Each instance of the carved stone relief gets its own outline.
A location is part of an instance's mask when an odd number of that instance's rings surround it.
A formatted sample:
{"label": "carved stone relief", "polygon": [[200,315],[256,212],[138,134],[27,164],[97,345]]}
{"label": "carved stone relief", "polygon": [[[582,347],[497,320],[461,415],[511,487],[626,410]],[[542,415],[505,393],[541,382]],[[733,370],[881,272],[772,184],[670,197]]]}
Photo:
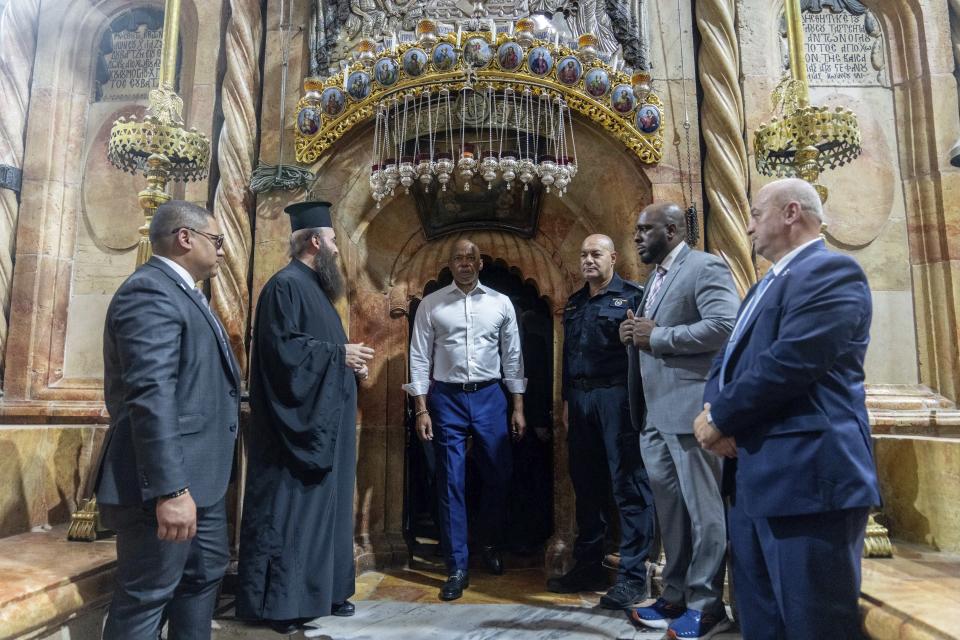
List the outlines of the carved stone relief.
{"label": "carved stone relief", "polygon": [[[880,24],[875,15],[857,0],[803,0],[801,4],[805,36],[805,44],[808,79],[811,86],[887,86],[883,39]],[[780,49],[782,64],[785,71],[789,69],[789,52],[785,17],[781,13],[780,26]]]}
{"label": "carved stone relief", "polygon": [[[337,62],[347,58],[361,38],[372,38],[387,45],[398,32],[412,32],[420,19],[429,18],[439,21],[441,33],[456,23],[465,22],[476,15],[475,3],[464,0],[315,0],[311,34],[311,76],[325,76],[336,67]],[[598,51],[605,57],[617,55],[634,68],[649,68],[644,43],[643,24],[633,7],[643,5],[644,0],[632,3],[627,0],[480,0],[483,27],[492,19],[500,32],[517,19],[539,12],[552,20],[564,39],[574,40],[583,33],[591,33],[598,37]]]}

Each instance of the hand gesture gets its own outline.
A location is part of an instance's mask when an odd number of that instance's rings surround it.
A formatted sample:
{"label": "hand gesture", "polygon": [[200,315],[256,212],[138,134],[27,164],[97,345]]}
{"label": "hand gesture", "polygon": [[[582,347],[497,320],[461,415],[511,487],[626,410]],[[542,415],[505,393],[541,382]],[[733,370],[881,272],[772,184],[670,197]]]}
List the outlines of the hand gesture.
{"label": "hand gesture", "polygon": [[346,356],[345,361],[346,366],[358,373],[374,355],[374,350],[363,343],[356,344],[353,343],[345,345]]}
{"label": "hand gesture", "polygon": [[633,335],[635,318],[632,310],[628,309],[627,312],[627,318],[620,324],[619,333],[620,341],[626,346],[633,346]]}
{"label": "hand gesture", "polygon": [[156,506],[156,516],[158,524],[157,537],[161,540],[173,542],[183,542],[192,539],[196,533],[196,506],[189,492],[173,498],[158,498]]}
{"label": "hand gesture", "polygon": [[369,367],[365,364],[359,369],[355,370],[355,374],[358,380],[365,381],[369,376]]}
{"label": "hand gesture", "polygon": [[737,458],[735,437],[731,436],[724,436],[709,419],[711,404],[705,402],[703,411],[696,418],[694,424],[694,435],[702,448],[720,457]]}
{"label": "hand gesture", "polygon": [[650,342],[652,332],[656,325],[653,320],[643,317],[634,318],[632,340],[633,345],[643,350],[648,351],[651,349]]}

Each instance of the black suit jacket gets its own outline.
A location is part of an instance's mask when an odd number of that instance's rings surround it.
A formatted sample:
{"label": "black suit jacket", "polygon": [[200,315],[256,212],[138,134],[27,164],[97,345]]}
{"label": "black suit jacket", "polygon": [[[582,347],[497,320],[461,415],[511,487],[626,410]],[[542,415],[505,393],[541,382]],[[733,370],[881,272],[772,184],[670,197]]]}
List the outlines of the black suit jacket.
{"label": "black suit jacket", "polygon": [[237,364],[227,344],[220,338],[211,312],[169,266],[155,257],[136,270],[119,288],[109,306],[104,329],[105,401],[112,420],[102,450],[95,488],[98,502],[109,505],[136,505],[187,487],[198,507],[212,506],[224,496],[230,476],[238,422],[240,381]]}

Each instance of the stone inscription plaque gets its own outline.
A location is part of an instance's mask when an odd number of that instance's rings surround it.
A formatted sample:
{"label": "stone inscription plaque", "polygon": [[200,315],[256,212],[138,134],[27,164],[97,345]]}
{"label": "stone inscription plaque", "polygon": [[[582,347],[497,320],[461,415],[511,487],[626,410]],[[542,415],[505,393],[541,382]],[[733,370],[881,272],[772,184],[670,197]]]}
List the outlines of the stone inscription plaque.
{"label": "stone inscription plaque", "polygon": [[827,10],[817,13],[802,13],[806,40],[806,64],[810,84],[818,86],[881,86],[883,61],[879,28],[872,14],[856,15],[845,11],[837,13]]}
{"label": "stone inscription plaque", "polygon": [[107,80],[101,84],[101,100],[110,101],[138,99],[146,97],[151,89],[157,87],[162,45],[162,30],[152,30],[141,24],[137,30],[111,33],[112,51],[104,56],[107,69]]}

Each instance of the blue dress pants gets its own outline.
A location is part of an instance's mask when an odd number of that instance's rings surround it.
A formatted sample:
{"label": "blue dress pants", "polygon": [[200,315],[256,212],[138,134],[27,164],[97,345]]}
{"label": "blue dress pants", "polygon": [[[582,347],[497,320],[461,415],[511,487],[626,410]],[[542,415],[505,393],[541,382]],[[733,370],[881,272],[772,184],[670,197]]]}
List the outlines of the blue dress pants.
{"label": "blue dress pants", "polygon": [[467,436],[472,435],[476,462],[482,485],[480,535],[485,544],[499,544],[506,520],[506,495],[512,471],[512,453],[507,418],[507,401],[500,384],[494,384],[469,392],[451,384],[433,383],[428,398],[428,405],[431,414],[437,463],[438,508],[440,519],[441,542],[448,568],[451,572],[468,569],[467,517],[465,491],[466,451]]}
{"label": "blue dress pants", "polygon": [[729,534],[738,617],[744,640],[823,640],[829,638],[852,640],[862,638],[858,601],[860,592],[862,553],[868,509],[856,508],[804,515],[751,518],[735,500],[729,512]]}

